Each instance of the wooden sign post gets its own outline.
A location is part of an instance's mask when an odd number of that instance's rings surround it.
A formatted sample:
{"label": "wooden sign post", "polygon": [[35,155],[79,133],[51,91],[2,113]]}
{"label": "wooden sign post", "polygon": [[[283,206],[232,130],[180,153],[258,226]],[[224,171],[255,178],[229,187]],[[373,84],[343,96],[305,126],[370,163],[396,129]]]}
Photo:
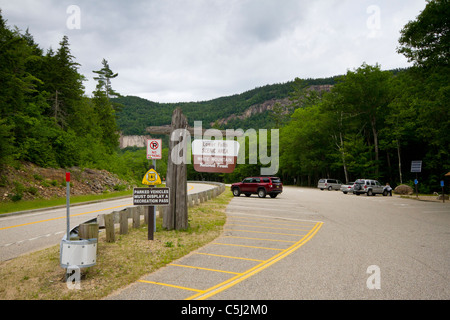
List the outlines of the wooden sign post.
{"label": "wooden sign post", "polygon": [[[169,205],[164,208],[163,221],[163,228],[170,230],[184,230],[188,228],[187,183],[187,172],[186,165],[183,161],[179,164],[175,164],[172,160],[172,150],[177,143],[186,143],[186,135],[177,138],[180,139],[173,142],[172,135],[176,129],[188,129],[188,124],[187,119],[183,114],[180,108],[176,108],[173,113],[171,126],[155,127],[151,127],[147,128],[147,132],[155,134],[166,134],[170,136],[169,143],[169,153],[167,166],[166,185],[170,190],[170,197],[171,201]],[[184,157],[187,155],[181,154],[180,157]]]}
{"label": "wooden sign post", "polygon": [[[185,144],[183,148],[178,148],[175,150],[181,150],[180,153],[186,152],[187,148],[187,143],[192,143],[188,140],[188,136],[195,134],[194,128],[189,127],[187,119],[183,114],[181,108],[177,108],[173,111],[171,126],[154,126],[146,128],[146,131],[152,134],[160,134],[169,135],[169,151],[167,167],[166,186],[170,188],[170,197],[171,201],[170,205],[164,208],[163,221],[163,228],[170,230],[184,230],[188,228],[188,215],[187,192],[187,170],[185,161],[173,161],[172,156],[172,152],[178,144]],[[179,159],[185,159],[191,155],[181,154],[176,154]],[[243,135],[236,131],[233,135],[238,136]],[[226,131],[220,131],[222,135],[226,135]],[[202,136],[205,131],[202,129],[201,132]],[[176,134],[180,135],[175,137]]]}

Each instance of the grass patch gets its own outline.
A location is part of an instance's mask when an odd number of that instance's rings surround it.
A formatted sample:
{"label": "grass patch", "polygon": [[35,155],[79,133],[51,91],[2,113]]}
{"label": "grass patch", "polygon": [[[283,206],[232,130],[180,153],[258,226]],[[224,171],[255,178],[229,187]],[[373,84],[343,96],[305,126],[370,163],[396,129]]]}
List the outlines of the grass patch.
{"label": "grass patch", "polygon": [[[7,202],[0,203],[0,214],[20,211],[52,207],[66,204],[66,198],[64,197],[62,198],[57,198],[48,200],[44,199],[29,200],[25,201]],[[98,194],[92,195],[88,195],[70,196],[70,203],[73,204],[84,202],[107,199],[124,196],[132,196],[134,190],[130,190],[113,192],[109,193]]]}
{"label": "grass patch", "polygon": [[0,300],[10,300],[14,299],[25,300],[37,299],[42,300],[91,300],[100,299],[120,288],[136,281],[146,274],[151,273],[173,261],[209,243],[220,235],[226,220],[225,208],[233,196],[228,188],[218,197],[194,207],[189,208],[189,228],[185,231],[168,231],[162,229],[162,218],[157,218],[157,226],[153,241],[147,241],[147,225],[142,225],[138,230],[130,227],[128,235],[116,235],[116,243],[106,243],[104,232],[101,232],[98,240],[97,265],[82,270],[81,290],[71,290],[66,286],[64,271],[59,264],[60,250],[58,245],[10,260],[0,263]]}

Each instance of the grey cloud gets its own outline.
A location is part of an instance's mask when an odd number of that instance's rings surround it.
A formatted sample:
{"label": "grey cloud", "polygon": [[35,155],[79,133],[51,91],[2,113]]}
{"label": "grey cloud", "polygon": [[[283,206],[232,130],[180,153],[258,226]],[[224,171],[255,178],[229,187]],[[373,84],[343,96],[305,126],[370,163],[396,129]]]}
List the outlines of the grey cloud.
{"label": "grey cloud", "polygon": [[[365,61],[372,64],[379,62],[384,69],[408,66],[407,60],[395,52],[400,28],[410,20],[414,19],[425,6],[425,0],[378,1],[358,0],[156,0],[149,1],[139,0],[118,1],[104,0],[0,0],[3,15],[10,25],[17,25],[24,31],[28,26],[32,35],[43,49],[56,48],[63,35],[68,35],[72,53],[81,65],[80,72],[90,79],[86,84],[86,93],[90,94],[95,88],[92,71],[100,69],[102,58],[107,59],[113,71],[119,73],[113,84],[114,88],[123,94],[137,95],[160,102],[172,101],[203,100],[241,92],[266,84],[289,81],[297,77],[325,77],[345,73],[347,69],[357,68]],[[66,27],[67,7],[72,4],[79,5],[81,12],[81,29],[71,31]],[[369,31],[366,23],[369,16],[367,9],[371,4],[379,7],[381,25],[374,37],[368,37]]]}

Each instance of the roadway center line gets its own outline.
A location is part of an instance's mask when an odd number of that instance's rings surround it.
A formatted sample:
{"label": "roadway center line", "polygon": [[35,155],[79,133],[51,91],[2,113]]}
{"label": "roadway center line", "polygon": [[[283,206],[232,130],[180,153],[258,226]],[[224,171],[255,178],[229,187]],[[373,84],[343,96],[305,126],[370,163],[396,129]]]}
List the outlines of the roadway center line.
{"label": "roadway center line", "polygon": [[[22,224],[5,227],[0,228],[0,230],[4,230],[12,228],[20,227],[40,223],[57,220],[66,218],[66,216],[60,216],[62,217],[57,217],[48,219],[31,222]],[[119,206],[102,209],[81,213],[70,215],[70,217],[75,217],[91,213],[114,209],[126,206],[130,206],[133,204],[124,204],[126,205],[121,205]]]}
{"label": "roadway center line", "polygon": [[[0,228],[0,230],[4,230],[12,228],[20,227],[35,224],[40,223],[57,220],[62,219],[67,217],[65,216],[60,216],[62,217],[58,217],[47,219],[41,220],[27,223],[21,224],[5,227]],[[70,217],[75,217],[91,213],[114,209],[126,206],[131,206],[134,204],[124,204],[126,205],[122,205],[108,208],[91,211],[87,212],[70,215]],[[190,185],[190,189],[186,190],[188,191],[192,191],[190,190],[194,189],[194,185]]]}

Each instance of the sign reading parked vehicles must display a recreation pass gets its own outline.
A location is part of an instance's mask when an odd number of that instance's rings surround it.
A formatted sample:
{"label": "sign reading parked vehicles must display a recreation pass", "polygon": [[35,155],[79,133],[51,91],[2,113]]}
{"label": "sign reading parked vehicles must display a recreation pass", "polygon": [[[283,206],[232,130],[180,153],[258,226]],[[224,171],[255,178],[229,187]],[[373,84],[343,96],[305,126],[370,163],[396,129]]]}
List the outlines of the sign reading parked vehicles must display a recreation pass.
{"label": "sign reading parked vehicles must display a recreation pass", "polygon": [[170,205],[170,188],[133,188],[133,205],[142,205],[155,206]]}

